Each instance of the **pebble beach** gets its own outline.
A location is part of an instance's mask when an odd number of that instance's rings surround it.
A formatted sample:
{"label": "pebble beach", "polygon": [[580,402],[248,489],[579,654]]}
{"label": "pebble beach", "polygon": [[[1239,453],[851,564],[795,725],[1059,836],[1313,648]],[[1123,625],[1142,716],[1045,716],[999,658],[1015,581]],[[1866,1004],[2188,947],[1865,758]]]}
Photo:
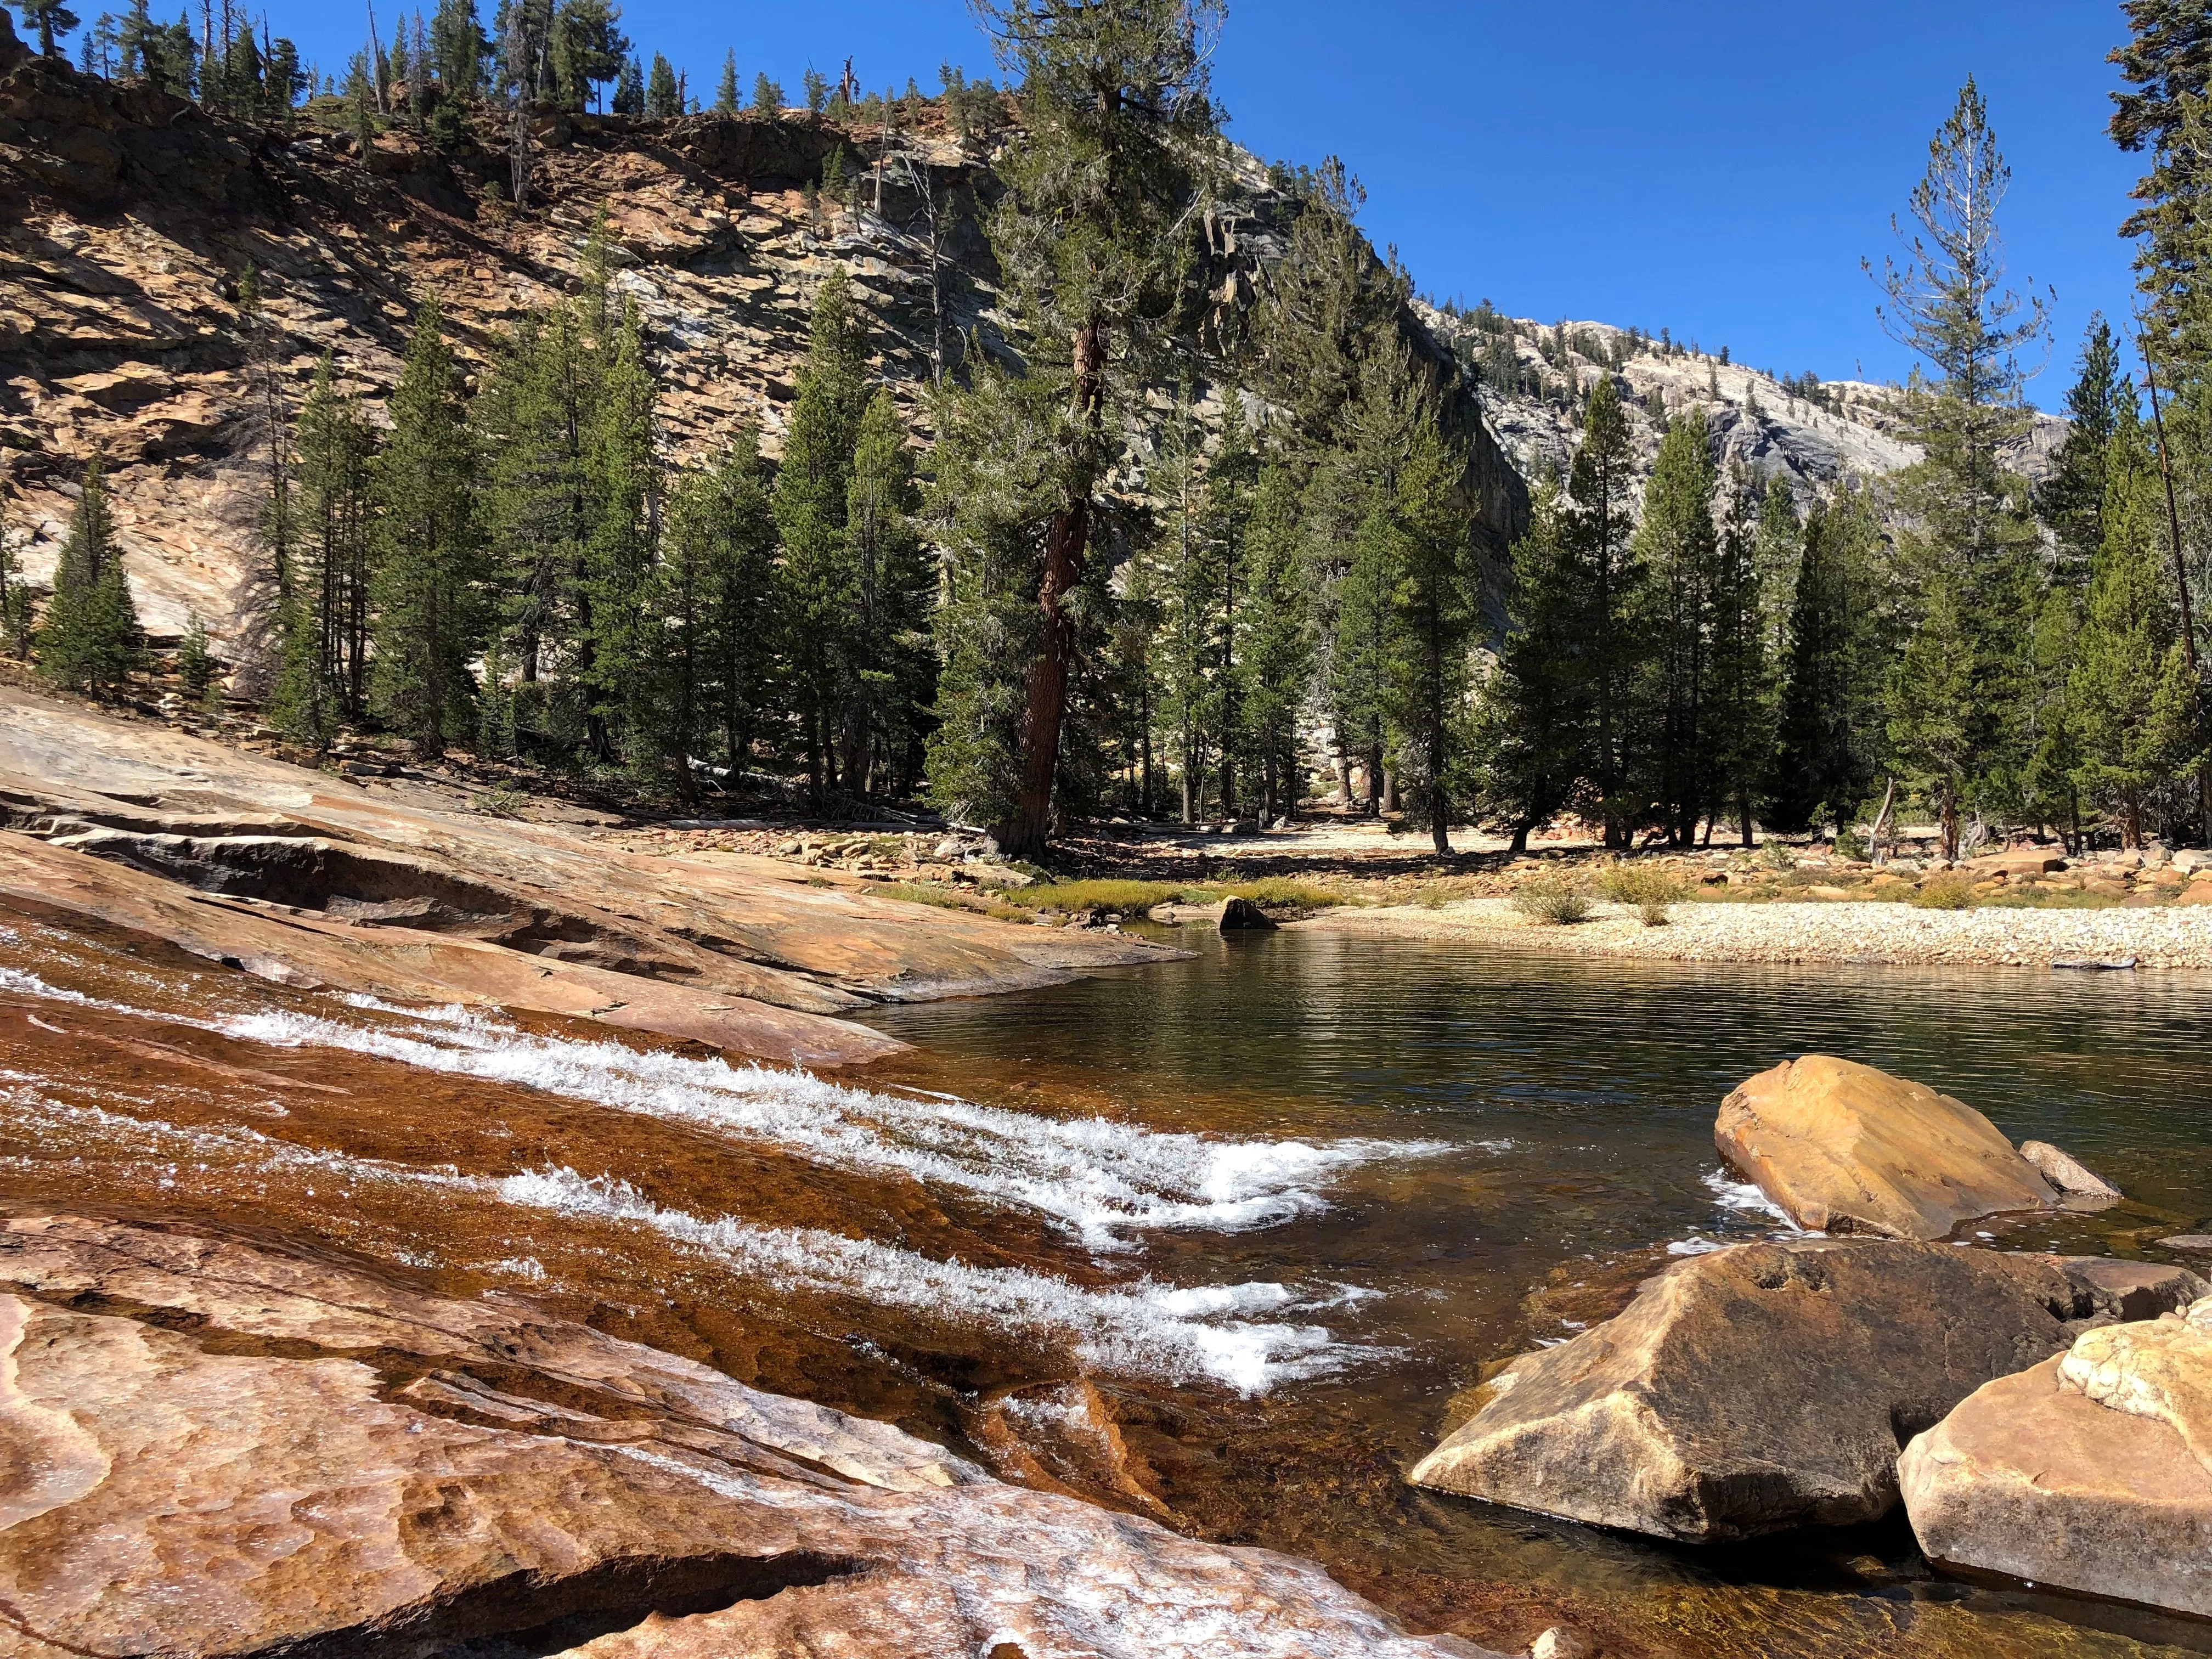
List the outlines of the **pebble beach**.
{"label": "pebble beach", "polygon": [[1645,927],[1632,906],[1594,903],[1588,921],[1564,926],[1530,921],[1503,897],[1483,897],[1437,906],[1341,907],[1292,926],[1604,956],[1711,962],[2120,967],[2147,970],[2212,969],[2212,905],[2077,910],[1989,907],[1963,911],[1925,910],[1896,902],[1678,902],[1662,926]]}

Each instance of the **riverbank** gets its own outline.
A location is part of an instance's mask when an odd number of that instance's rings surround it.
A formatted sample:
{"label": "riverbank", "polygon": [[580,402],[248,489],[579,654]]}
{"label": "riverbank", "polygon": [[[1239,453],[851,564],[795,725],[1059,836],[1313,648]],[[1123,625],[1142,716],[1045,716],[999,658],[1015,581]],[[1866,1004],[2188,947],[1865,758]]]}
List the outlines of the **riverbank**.
{"label": "riverbank", "polygon": [[1401,938],[1476,942],[1511,949],[1697,962],[2051,967],[2058,963],[2129,963],[2140,969],[2212,969],[2212,907],[2186,906],[2090,910],[1996,907],[1936,911],[1887,901],[1778,901],[1754,903],[1689,901],[1671,905],[1664,925],[1644,926],[1635,906],[1593,902],[1588,920],[1565,925],[1533,921],[1504,897],[1478,897],[1435,906],[1402,905],[1337,908],[1291,926]]}

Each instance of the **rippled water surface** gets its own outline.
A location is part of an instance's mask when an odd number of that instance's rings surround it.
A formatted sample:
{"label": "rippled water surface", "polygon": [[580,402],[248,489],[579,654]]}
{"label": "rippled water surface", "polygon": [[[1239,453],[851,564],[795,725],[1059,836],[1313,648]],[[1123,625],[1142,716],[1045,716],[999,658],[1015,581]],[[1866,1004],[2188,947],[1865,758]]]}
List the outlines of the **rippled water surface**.
{"label": "rippled water surface", "polygon": [[1387,1480],[1431,1444],[1450,1397],[1488,1362],[1569,1334],[1613,1310],[1633,1280],[1674,1254],[1778,1229],[1756,1196],[1722,1178],[1711,1136],[1717,1104],[1735,1083],[1791,1054],[1832,1051],[1929,1083],[1984,1109],[2013,1138],[2056,1140],[2124,1187],[2130,1201],[2100,1216],[1995,1229],[1999,1245],[2173,1259],[2154,1242],[2212,1216],[2212,984],[2196,975],[1644,963],[1499,953],[1302,930],[1226,940],[1186,929],[1199,960],[1006,999],[900,1008],[875,1023],[994,1078],[1019,1073],[1045,1095],[1109,1097],[1154,1122],[1255,1135],[1420,1139],[1448,1149],[1346,1172],[1328,1212],[1252,1234],[1163,1238],[1152,1249],[1176,1269],[1341,1284],[1368,1294],[1333,1322],[1355,1356],[1334,1376],[1280,1387],[1268,1407],[1285,1444],[1267,1451],[1230,1445],[1204,1477],[1242,1495],[1240,1512],[1267,1540],[1322,1554],[1348,1577],[1439,1623],[1475,1603],[1490,1610],[1480,1632],[1502,1644],[1512,1634],[1513,1582],[1546,1585],[1596,1624],[1668,1652],[1767,1655],[2118,1653],[2212,1647],[2207,1626],[1927,1578],[1903,1524],[1758,1550],[1680,1550],[1408,1491]]}
{"label": "rippled water surface", "polygon": [[277,988],[118,936],[0,912],[0,1202],[163,1216],[348,1251],[449,1292],[524,1289],[603,1328],[707,1359],[749,1381],[905,1424],[1021,1479],[1125,1506],[1196,1533],[1309,1553],[1421,1627],[1455,1629],[1509,1650],[1563,1616],[1599,1630],[1613,1656],[2112,1656],[2212,1650],[2204,1626],[1930,1578],[1900,1524],[1753,1551],[1679,1550],[1414,1491],[1400,1479],[1486,1364],[1604,1319],[1668,1255],[1777,1231],[1779,1219],[1717,1170],[1710,1126],[1728,1087],[1789,1054],[1823,1048],[1904,1072],[1981,1106],[2012,1136],[2053,1139],[2124,1186],[2131,1201],[2101,1216],[2001,1234],[1996,1243],[2138,1255],[2212,1215],[2203,1037],[2212,987],[2177,977],[1695,968],[1497,955],[1299,930],[1230,941],[1192,931],[1194,960],[1008,997],[884,1010],[875,1021],[919,1047],[860,1076],[812,1079],[568,1021],[505,1018]]}

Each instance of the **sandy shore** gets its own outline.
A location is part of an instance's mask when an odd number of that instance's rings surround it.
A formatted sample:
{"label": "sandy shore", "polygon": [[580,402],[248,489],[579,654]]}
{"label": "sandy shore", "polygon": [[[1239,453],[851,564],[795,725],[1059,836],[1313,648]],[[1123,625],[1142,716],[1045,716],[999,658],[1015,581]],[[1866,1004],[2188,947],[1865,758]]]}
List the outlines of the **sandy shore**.
{"label": "sandy shore", "polygon": [[1646,928],[1631,907],[1598,902],[1583,923],[1566,927],[1531,923],[1502,898],[1477,898],[1437,908],[1346,906],[1292,926],[1480,943],[1571,953],[1692,961],[2047,966],[2055,962],[2122,963],[2130,959],[2141,969],[2212,969],[2212,906],[2076,910],[1988,908],[1966,911],[1922,910],[1895,902],[1676,903],[1667,926]]}

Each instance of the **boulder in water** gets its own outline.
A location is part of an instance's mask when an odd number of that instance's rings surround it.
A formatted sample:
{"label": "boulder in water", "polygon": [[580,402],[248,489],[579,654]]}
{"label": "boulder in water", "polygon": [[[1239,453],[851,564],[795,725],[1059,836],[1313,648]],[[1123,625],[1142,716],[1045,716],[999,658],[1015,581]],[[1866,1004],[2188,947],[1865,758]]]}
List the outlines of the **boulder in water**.
{"label": "boulder in water", "polygon": [[1984,1386],[1908,1446],[1899,1466],[1906,1510],[1923,1549],[1936,1563],[2201,1615],[2212,1615],[2212,1299],[2181,1316],[2102,1328],[2082,1335],[2067,1354]]}
{"label": "boulder in water", "polygon": [[1898,1448],[1980,1386],[2059,1353],[2086,1325],[2111,1322],[2130,1288],[2175,1307],[2203,1292],[2203,1280],[2173,1268],[2161,1288],[2100,1284],[2079,1261],[1868,1238],[1745,1244],[1687,1259],[1645,1283],[1623,1314],[1557,1346],[1518,1358],[1490,1383],[1487,1402],[1411,1472],[1414,1483],[1580,1521],[1698,1542],[1742,1538],[1808,1525],[1849,1525],[1876,1519],[1896,1504]]}
{"label": "boulder in water", "polygon": [[1828,1055],[1813,1054],[1786,1061],[1744,1082],[1727,1097],[1716,1120],[1715,1139],[1722,1157],[1802,1227],[1816,1231],[1875,1233],[1910,1239],[1942,1239],[1963,1222],[2000,1212],[2048,1210],[2058,1206],[2060,1194],[1983,1115],[1953,1097],[1866,1066]]}
{"label": "boulder in water", "polygon": [[2118,1202],[2124,1195],[2118,1188],[2091,1171],[2063,1150],[2046,1142],[2033,1139],[2021,1143],[2020,1155],[2069,1200],[2088,1200],[2094,1205]]}
{"label": "boulder in water", "polygon": [[1273,930],[1277,925],[1257,904],[1244,897],[1231,896],[1223,902],[1218,926],[1221,933],[1245,930]]}

